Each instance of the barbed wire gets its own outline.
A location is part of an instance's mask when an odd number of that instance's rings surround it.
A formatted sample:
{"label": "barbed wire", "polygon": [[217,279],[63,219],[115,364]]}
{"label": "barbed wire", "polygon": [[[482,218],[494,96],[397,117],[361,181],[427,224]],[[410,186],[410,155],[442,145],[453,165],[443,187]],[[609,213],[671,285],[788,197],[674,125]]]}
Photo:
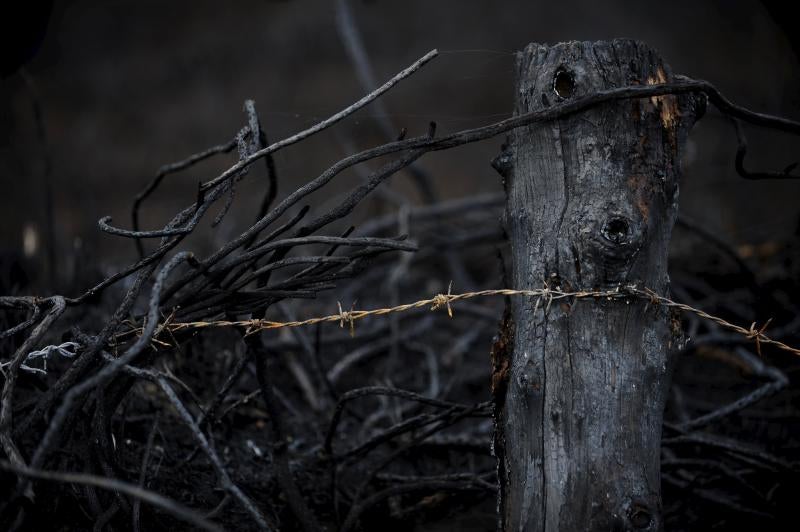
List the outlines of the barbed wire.
{"label": "barbed wire", "polygon": [[[459,301],[481,297],[508,296],[524,296],[536,298],[534,313],[541,307],[546,313],[553,301],[568,299],[578,300],[587,299],[625,300],[630,298],[645,299],[648,303],[691,313],[755,342],[757,352],[761,357],[761,345],[770,345],[800,357],[800,350],[768,336],[765,332],[771,318],[759,327],[755,321],[748,328],[738,325],[699,309],[658,294],[651,289],[631,284],[604,290],[587,290],[569,291],[556,287],[551,287],[546,283],[540,289],[491,289],[453,294],[451,282],[446,293],[439,293],[429,298],[386,308],[344,310],[338,301],[338,313],[292,321],[277,321],[265,319],[171,322],[171,316],[158,326],[154,339],[162,332],[166,331],[171,333],[212,328],[243,328],[246,336],[267,330],[300,327],[324,323],[339,323],[340,327],[348,326],[351,336],[355,336],[355,322],[371,316],[382,316],[427,307],[434,311],[445,307],[450,318],[454,316],[452,304]],[[141,333],[141,327],[127,332]]]}

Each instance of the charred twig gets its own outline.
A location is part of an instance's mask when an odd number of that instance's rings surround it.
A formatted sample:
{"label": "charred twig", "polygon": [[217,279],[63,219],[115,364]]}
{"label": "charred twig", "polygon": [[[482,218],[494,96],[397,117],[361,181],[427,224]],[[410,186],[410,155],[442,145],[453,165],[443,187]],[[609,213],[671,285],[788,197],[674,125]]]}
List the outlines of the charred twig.
{"label": "charred twig", "polygon": [[687,433],[678,427],[665,423],[665,428],[678,432],[678,435],[666,437],[662,440],[662,445],[672,448],[678,445],[699,445],[723,451],[733,458],[761,468],[773,470],[780,470],[788,472],[794,471],[796,468],[784,460],[764,451],[721,437],[698,433]]}
{"label": "charred twig", "polygon": [[135,360],[148,345],[156,330],[159,319],[159,307],[162,287],[169,273],[191,254],[184,252],[177,255],[170,260],[159,273],[152,290],[147,322],[144,327],[142,336],[120,357],[107,365],[94,375],[69,389],[51,421],[44,435],[31,460],[31,468],[40,469],[49,450],[72,407],[74,402],[78,397],[97,386],[106,383],[124,366]]}
{"label": "charred twig", "polygon": [[340,465],[345,465],[361,457],[380,445],[390,441],[399,436],[437,422],[441,420],[439,417],[428,413],[424,413],[405,420],[377,433],[366,441],[345,451],[339,453],[332,458]]}
{"label": "charred twig", "polygon": [[[278,187],[276,167],[273,154],[271,153],[265,157],[268,185],[257,214],[256,221],[260,219],[266,215],[269,208],[277,196]],[[250,140],[250,153],[255,153],[269,144],[267,137],[262,128],[252,100],[246,100],[244,105],[248,118],[248,122],[251,133]],[[248,248],[253,243],[254,238],[243,247]]]}
{"label": "charred twig", "polygon": [[[292,329],[293,335],[304,352],[305,352],[313,371],[314,377],[328,394],[318,394],[314,393],[316,400],[316,410],[323,408],[324,404],[322,400],[326,395],[336,401],[337,397],[332,384],[323,369],[319,357],[319,329],[316,329],[316,341],[313,347],[310,340],[300,329]],[[284,303],[280,303],[279,306],[282,312],[290,319],[296,319],[292,309]],[[307,397],[310,394],[306,392]]]}
{"label": "charred twig", "polygon": [[774,179],[799,179],[800,175],[790,173],[798,166],[798,162],[791,163],[780,172],[751,172],[745,169],[744,162],[748,149],[746,137],[740,120],[736,119],[732,119],[735,128],[737,139],[737,150],[735,160],[735,167],[738,174],[745,179],[753,180]]}
{"label": "charred twig", "polygon": [[478,404],[466,409],[451,408],[438,415],[441,420],[430,428],[424,431],[383,458],[366,474],[356,491],[354,501],[341,527],[341,532],[347,532],[355,525],[366,506],[364,502],[369,501],[371,497],[363,501],[359,500],[373,478],[390,463],[405,452],[430,436],[458,422],[477,411],[483,410],[490,407],[490,402]]}
{"label": "charred twig", "polygon": [[778,392],[788,384],[788,380],[784,373],[776,368],[769,366],[743,348],[737,348],[731,354],[735,356],[739,362],[743,364],[757,376],[770,379],[770,381],[744,396],[709,413],[682,423],[678,426],[685,430],[694,430],[739,411]]}
{"label": "charred twig", "polygon": [[[0,400],[0,443],[11,465],[23,468],[26,464],[14,441],[11,432],[13,421],[12,405],[14,392],[19,370],[29,352],[40,340],[64,311],[65,307],[64,297],[54,296],[47,301],[50,308],[40,322],[17,350],[14,355],[5,373],[5,379]],[[32,492],[26,490],[26,496],[32,496]]]}
{"label": "charred twig", "polygon": [[486,482],[481,479],[473,477],[464,479],[448,480],[426,479],[415,482],[405,482],[379,491],[360,501],[352,507],[345,522],[341,528],[343,532],[350,530],[361,515],[370,507],[392,496],[419,491],[441,491],[448,492],[466,490],[488,491],[490,493],[496,491],[496,487],[488,486]]}
{"label": "charred twig", "polygon": [[[371,246],[397,250],[410,251],[416,250],[416,246],[396,240],[364,237],[360,238],[348,238],[342,239],[338,237],[320,236],[308,236],[297,238],[289,238],[264,244],[238,256],[226,262],[223,267],[229,268],[244,263],[261,256],[274,249],[319,243],[324,244],[337,244],[358,247]],[[203,268],[209,268],[210,264],[216,263],[223,256],[233,250],[233,246],[227,245],[224,253],[217,252],[218,257],[204,261],[199,268],[188,273],[168,289],[165,294],[165,301],[181,288],[200,275]],[[216,270],[212,267],[209,271],[213,274]]]}
{"label": "charred twig", "polygon": [[[619,99],[651,97],[669,94],[704,93],[715,106],[726,115],[757,125],[800,135],[800,122],[755,112],[729,102],[714,86],[707,82],[681,78],[676,82],[656,85],[623,87],[601,91],[556,105],[541,111],[534,111],[509,118],[496,123],[443,136],[435,139],[428,136],[393,142],[347,157],[310,182],[293,193],[244,233],[219,250],[203,262],[203,269],[219,260],[246,243],[303,197],[323,186],[343,170],[366,160],[407,150],[437,151],[489,138],[523,126],[572,115],[595,105]],[[355,104],[313,127],[252,154],[200,188],[205,191],[215,190],[217,198],[222,190],[218,186],[237,175],[256,160],[287,146],[300,141],[324,129],[373,100],[436,55],[432,52],[381,87]],[[141,267],[136,265],[111,277],[76,300],[68,300],[73,304],[82,301]],[[156,253],[141,261],[146,264],[164,255],[171,247],[162,246]],[[173,222],[171,229],[181,225]]]}
{"label": "charred twig", "polygon": [[689,470],[706,469],[719,472],[725,477],[733,481],[751,494],[758,498],[763,502],[767,502],[766,497],[750,483],[744,478],[743,474],[727,466],[723,463],[717,461],[704,459],[691,459],[671,458],[662,460],[661,465],[663,470],[672,470],[676,469]]}
{"label": "charred twig", "polygon": [[432,50],[388,81],[350,106],[326,119],[312,127],[281,141],[275,143],[253,154],[245,160],[238,163],[227,170],[222,175],[203,185],[203,189],[210,189],[229,179],[240,170],[256,160],[275,152],[285,147],[301,141],[333,125],[375,100],[405,78],[413,74],[428,62],[438,55],[437,50]]}
{"label": "charred twig", "polygon": [[732,260],[740,270],[755,293],[759,293],[759,291],[755,276],[752,270],[731,246],[701,224],[688,217],[684,214],[680,214],[676,221],[676,225],[684,228],[694,233],[711,244],[716,247]]}
{"label": "charred twig", "polygon": [[[296,232],[295,238],[301,238],[311,234],[320,228],[342,218],[351,212],[360,201],[383,181],[421,156],[423,152],[414,152],[404,157],[386,165],[371,175],[367,182],[361,185],[345,198],[337,207],[330,209],[323,215],[303,226]],[[272,261],[281,260],[290,249],[285,247],[273,253]]]}
{"label": "charred twig", "polygon": [[[270,429],[272,444],[273,463],[276,469],[276,477],[286,497],[288,503],[295,517],[306,532],[315,532],[323,529],[303,498],[295,482],[289,465],[287,444],[284,426],[280,411],[277,407],[272,384],[269,377],[266,354],[259,344],[253,353],[261,395],[270,418]],[[251,342],[252,347],[256,342]]]}
{"label": "charred twig", "polygon": [[465,409],[470,408],[463,405],[459,405],[454,403],[426,397],[414,392],[398,389],[382,387],[366,387],[348,391],[341,396],[332,416],[324,443],[324,449],[330,457],[333,453],[332,446],[333,438],[347,403],[359,398],[371,396],[386,396],[397,397],[434,407],[452,409],[464,408]]}
{"label": "charred twig", "polygon": [[30,311],[30,316],[26,319],[14,326],[4,331],[0,332],[0,341],[11,336],[32,326],[38,321],[41,310],[36,298],[30,297],[16,297],[2,296],[0,299],[0,307],[15,309],[24,308]]}
{"label": "charred twig", "polygon": [[694,487],[692,482],[679,479],[670,474],[664,474],[663,477],[665,482],[673,485],[682,490],[689,490],[695,495],[705,500],[721,506],[736,513],[752,515],[760,519],[774,520],[774,516],[751,508],[736,502],[730,500],[712,491]]}
{"label": "charred twig", "polygon": [[[167,175],[186,169],[215,155],[221,153],[227,153],[233,150],[237,146],[236,138],[223,145],[215,146],[204,151],[190,156],[182,161],[163,166],[159,169],[155,177],[145,188],[142,192],[138,193],[133,202],[131,214],[133,231],[138,233],[139,229],[139,212],[141,205],[155,190]],[[136,245],[140,258],[144,258],[144,250],[141,241],[136,237]],[[197,201],[199,205],[203,201]]]}
{"label": "charred twig", "polygon": [[[338,31],[363,90],[371,90],[378,85],[358,28],[353,17],[348,0],[337,0],[336,7],[336,19]],[[434,189],[433,180],[430,175],[418,166],[411,164],[407,168],[413,182],[418,189],[425,203],[434,203],[437,198]],[[389,114],[383,102],[379,100],[375,104],[378,124],[387,140],[396,139],[395,133],[398,128],[393,124]]]}
{"label": "charred twig", "polygon": [[13,473],[30,478],[59,482],[92,486],[107,490],[118,492],[131,496],[160,508],[166,512],[201,529],[216,532],[222,532],[222,528],[212,523],[194,511],[174,501],[156,493],[128,483],[115,479],[80,473],[74,473],[43,471],[27,467],[14,465],[7,461],[0,459],[0,468]]}
{"label": "charred twig", "polygon": [[245,510],[249,513],[260,529],[265,530],[271,530],[275,528],[269,524],[264,516],[253,503],[232,480],[218,456],[193,418],[180,401],[174,391],[163,377],[159,377],[156,382],[175,408],[182,419],[190,428],[194,436],[208,457],[217,474],[221,484],[234,498],[238,500]]}
{"label": "charred twig", "polygon": [[155,230],[149,231],[131,231],[111,226],[112,216],[106,216],[98,219],[98,226],[101,231],[117,236],[136,239],[137,243],[140,239],[147,238],[159,238],[169,236],[186,235],[192,232],[193,227]]}
{"label": "charred twig", "polygon": [[[548,121],[576,114],[596,105],[616,100],[693,93],[702,93],[724,114],[760,126],[794,134],[800,134],[800,122],[767,114],[755,112],[733,103],[723,96],[721,92],[708,82],[680,77],[676,82],[642,86],[638,85],[603,90],[581,97],[572,99],[547,108],[517,115],[486,126],[469,129],[435,138],[418,137],[388,143],[353,155],[337,163],[322,175],[330,179],[345,169],[367,160],[407,150],[420,149],[427,151],[438,151],[490,138],[520,127]],[[237,170],[276,150],[279,142],[254,154],[249,158],[233,166],[218,177],[204,184],[204,188],[210,189],[231,178]]]}
{"label": "charred twig", "polygon": [[[150,457],[158,426],[158,415],[156,418],[149,433],[145,447],[145,452],[142,461],[138,483],[138,488],[144,488],[146,483]],[[135,532],[140,532],[140,518],[141,500],[137,498],[134,502],[132,508],[132,527]]]}
{"label": "charred twig", "polygon": [[[389,337],[363,346],[351,352],[346,356],[340,359],[327,373],[327,378],[334,386],[344,373],[357,364],[363,361],[379,354],[390,348],[395,338]],[[430,327],[434,323],[430,316],[426,319],[422,320],[411,328],[403,332],[398,336],[397,340],[404,340],[420,334]]]}

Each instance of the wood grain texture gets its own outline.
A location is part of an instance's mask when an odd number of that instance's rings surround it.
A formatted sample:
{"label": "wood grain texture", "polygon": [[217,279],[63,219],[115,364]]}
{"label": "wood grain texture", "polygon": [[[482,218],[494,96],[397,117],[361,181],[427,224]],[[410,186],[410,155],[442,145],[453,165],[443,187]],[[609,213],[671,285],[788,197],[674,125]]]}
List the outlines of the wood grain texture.
{"label": "wood grain texture", "polygon": [[[493,388],[503,392],[497,399],[495,444],[501,485],[499,506],[505,531],[624,530],[661,530],[659,461],[662,417],[671,374],[672,355],[679,334],[667,311],[644,301],[596,301],[537,305],[531,298],[514,298],[503,334],[512,339],[495,347]],[[544,282],[567,289],[602,288],[638,281],[660,293],[668,294],[667,249],[676,215],[681,152],[689,129],[703,112],[706,97],[685,95],[623,100],[602,104],[574,116],[515,130],[496,166],[503,175],[507,198],[505,223],[510,243],[509,265],[514,289],[541,288]],[[515,113],[520,114],[607,88],[668,82],[673,76],[655,51],[639,41],[617,40],[609,42],[570,42],[551,46],[532,44],[517,55],[518,75]]]}

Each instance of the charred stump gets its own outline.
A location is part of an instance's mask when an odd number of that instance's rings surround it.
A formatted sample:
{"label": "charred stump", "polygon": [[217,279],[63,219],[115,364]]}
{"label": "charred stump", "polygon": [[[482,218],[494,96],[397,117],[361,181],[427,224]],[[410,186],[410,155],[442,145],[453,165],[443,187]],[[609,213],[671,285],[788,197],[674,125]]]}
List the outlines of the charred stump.
{"label": "charred stump", "polygon": [[[493,389],[496,401],[495,449],[498,457],[501,524],[506,531],[623,530],[660,530],[660,448],[662,417],[679,330],[668,310],[641,300],[538,301],[532,298],[513,298],[493,355]],[[495,164],[504,176],[507,197],[505,223],[510,245],[510,272],[513,288],[607,289],[636,282],[662,294],[668,293],[667,254],[671,231],[676,217],[681,155],[689,129],[703,112],[706,97],[686,94],[611,101],[559,119],[514,130],[507,149]],[[552,46],[532,44],[519,54],[515,113],[522,114],[610,88],[671,82],[672,74],[656,52],[643,43],[627,40],[606,42],[570,42]]]}

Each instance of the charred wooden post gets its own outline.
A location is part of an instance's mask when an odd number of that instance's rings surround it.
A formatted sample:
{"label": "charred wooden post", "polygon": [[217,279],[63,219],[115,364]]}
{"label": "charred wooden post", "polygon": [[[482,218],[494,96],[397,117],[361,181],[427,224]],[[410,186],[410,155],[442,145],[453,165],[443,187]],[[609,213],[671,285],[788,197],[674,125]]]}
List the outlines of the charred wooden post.
{"label": "charred wooden post", "polygon": [[[660,530],[660,446],[663,409],[669,386],[674,348],[679,332],[667,309],[639,300],[537,302],[530,298],[513,298],[493,358],[493,385],[496,401],[495,449],[498,457],[501,514],[505,531],[626,530]],[[676,213],[681,154],[688,131],[704,110],[705,97],[682,95],[612,101],[554,121],[516,130],[495,166],[504,176],[507,196],[506,227],[510,243],[510,270],[514,289],[535,289],[547,285],[564,289],[603,289],[637,281],[662,294],[668,292],[667,249]],[[639,41],[619,40],[608,42],[571,42],[551,46],[532,44],[519,54],[515,113],[526,113],[613,87],[672,82],[671,72],[655,51]]]}

